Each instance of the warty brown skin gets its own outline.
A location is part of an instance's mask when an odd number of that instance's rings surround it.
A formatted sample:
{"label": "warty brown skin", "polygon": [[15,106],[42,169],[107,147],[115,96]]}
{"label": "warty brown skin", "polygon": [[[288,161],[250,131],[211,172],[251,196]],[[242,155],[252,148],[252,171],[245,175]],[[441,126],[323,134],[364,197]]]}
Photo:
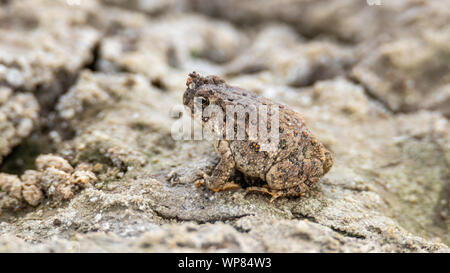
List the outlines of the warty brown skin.
{"label": "warty brown skin", "polygon": [[[272,195],[271,202],[281,196],[299,196],[308,191],[329,171],[333,163],[331,154],[311,133],[300,115],[286,106],[272,101],[240,88],[227,85],[223,79],[213,75],[204,77],[194,72],[189,75],[186,83],[187,87],[183,97],[183,102],[194,116],[194,97],[201,98],[204,108],[212,104],[219,106],[225,114],[228,106],[258,107],[258,105],[279,106],[279,143],[276,151],[261,151],[261,144],[257,139],[253,141],[248,138],[248,126],[245,127],[247,137],[243,140],[225,139],[225,116],[223,120],[223,126],[220,132],[214,131],[215,135],[220,135],[224,138],[215,141],[214,146],[221,159],[213,171],[211,176],[204,175],[204,184],[214,192],[231,189],[240,187],[233,182],[228,181],[235,168],[249,177],[259,178],[268,183],[263,187],[248,187],[246,192],[257,191]],[[213,130],[211,123],[213,119],[209,119],[203,115],[202,122],[204,126]],[[271,116],[270,111],[266,123],[270,132]]]}

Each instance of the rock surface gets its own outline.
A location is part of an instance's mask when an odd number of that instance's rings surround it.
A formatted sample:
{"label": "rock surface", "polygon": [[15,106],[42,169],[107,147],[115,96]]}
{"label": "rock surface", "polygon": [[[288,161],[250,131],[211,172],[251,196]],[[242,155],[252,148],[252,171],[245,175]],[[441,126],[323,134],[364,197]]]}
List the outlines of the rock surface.
{"label": "rock surface", "polygon": [[[149,7],[136,0],[131,7],[121,0],[82,1],[79,6],[63,1],[11,1],[0,4],[0,33],[7,38],[0,41],[0,104],[0,156],[3,160],[0,178],[0,252],[165,252],[169,251],[308,252],[450,252],[450,135],[448,89],[449,82],[448,39],[449,2],[407,1],[375,7],[359,1],[269,1],[254,6],[254,1],[206,1],[192,0],[156,1]],[[230,83],[288,105],[303,115],[309,128],[333,154],[334,166],[316,187],[302,198],[282,198],[270,204],[270,197],[259,194],[244,194],[245,189],[215,193],[194,185],[203,172],[210,173],[219,159],[208,141],[188,140],[189,131],[178,130],[192,122],[181,106],[187,74],[194,70],[207,74],[220,74]],[[32,157],[20,148],[34,138],[40,139],[54,155],[40,155],[33,166],[26,166],[18,172],[7,169],[10,162]],[[55,15],[50,23],[38,10],[42,8]],[[236,173],[234,180],[244,184],[243,174]],[[433,14],[432,18],[418,16],[422,12]],[[301,10],[305,16],[292,16]]]}
{"label": "rock surface", "polygon": [[19,94],[21,93],[14,94],[12,89],[4,86],[0,88],[0,134],[1,132],[0,141],[0,163],[2,162],[3,158],[11,152],[13,148],[21,142],[25,138],[29,136],[33,129],[37,126],[40,106],[34,96],[30,94]]}

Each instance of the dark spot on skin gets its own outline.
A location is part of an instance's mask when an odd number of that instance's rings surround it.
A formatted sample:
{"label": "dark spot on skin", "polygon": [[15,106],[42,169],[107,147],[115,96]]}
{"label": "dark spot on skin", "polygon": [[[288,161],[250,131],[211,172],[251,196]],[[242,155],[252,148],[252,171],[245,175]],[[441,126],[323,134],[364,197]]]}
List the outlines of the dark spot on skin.
{"label": "dark spot on skin", "polygon": [[308,147],[305,145],[302,149],[302,153],[305,158],[306,156],[306,155]]}
{"label": "dark spot on skin", "polygon": [[260,146],[259,144],[255,142],[251,142],[250,145],[250,149],[254,151],[255,152],[259,152],[260,150]]}
{"label": "dark spot on skin", "polygon": [[210,105],[208,104],[210,103],[208,98],[202,97],[201,100],[203,108],[204,108]]}
{"label": "dark spot on skin", "polygon": [[284,149],[282,150],[286,149],[287,145],[287,141],[285,139],[281,139],[283,140],[280,140],[278,147],[278,149]]}

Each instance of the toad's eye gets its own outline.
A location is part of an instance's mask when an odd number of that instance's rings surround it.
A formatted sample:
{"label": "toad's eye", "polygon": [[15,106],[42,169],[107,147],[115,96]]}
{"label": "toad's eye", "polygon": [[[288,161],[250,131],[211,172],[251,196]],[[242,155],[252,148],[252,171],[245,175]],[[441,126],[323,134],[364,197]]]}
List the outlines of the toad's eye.
{"label": "toad's eye", "polygon": [[210,103],[208,98],[203,97],[202,96],[201,101],[203,107],[207,107]]}

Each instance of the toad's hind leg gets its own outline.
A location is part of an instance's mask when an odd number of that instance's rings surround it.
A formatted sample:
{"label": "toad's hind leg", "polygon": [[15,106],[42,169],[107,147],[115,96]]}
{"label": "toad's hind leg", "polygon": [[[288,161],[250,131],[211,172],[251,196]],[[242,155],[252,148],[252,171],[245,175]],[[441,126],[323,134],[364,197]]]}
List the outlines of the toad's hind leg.
{"label": "toad's hind leg", "polygon": [[269,202],[272,203],[277,199],[281,197],[288,196],[304,196],[304,193],[302,192],[296,187],[290,189],[274,190],[264,187],[250,187],[248,188],[247,188],[245,193],[247,194],[251,192],[258,192],[267,194],[271,195],[271,198]]}
{"label": "toad's hind leg", "polygon": [[270,188],[279,190],[288,191],[291,196],[309,191],[319,180],[323,173],[322,169],[322,165],[320,161],[316,159],[298,159],[294,157],[291,157],[286,160],[279,162],[272,166],[266,176],[266,180]]}
{"label": "toad's hind leg", "polygon": [[[213,171],[212,175],[209,177],[204,174],[204,184],[211,190],[215,192],[234,189],[240,188],[240,186],[233,182],[227,182],[231,175],[235,167],[235,162],[228,144],[228,142],[223,141],[219,141],[217,145],[217,151],[221,158],[218,164]],[[196,182],[196,187],[198,184]]]}

